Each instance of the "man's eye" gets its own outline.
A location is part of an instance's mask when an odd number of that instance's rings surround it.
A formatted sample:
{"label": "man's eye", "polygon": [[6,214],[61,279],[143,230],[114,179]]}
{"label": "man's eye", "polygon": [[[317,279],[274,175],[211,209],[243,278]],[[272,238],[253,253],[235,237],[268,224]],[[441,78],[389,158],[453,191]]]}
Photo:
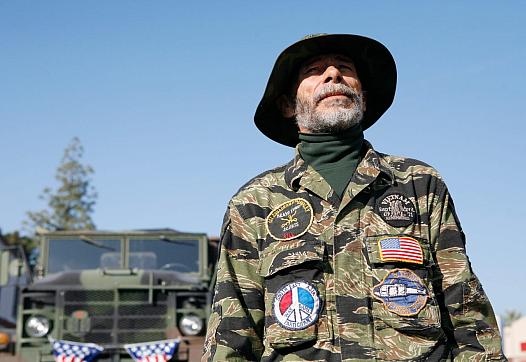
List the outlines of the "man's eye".
{"label": "man's eye", "polygon": [[319,67],[315,66],[311,66],[313,67],[309,67],[304,70],[304,74],[313,74],[319,71]]}

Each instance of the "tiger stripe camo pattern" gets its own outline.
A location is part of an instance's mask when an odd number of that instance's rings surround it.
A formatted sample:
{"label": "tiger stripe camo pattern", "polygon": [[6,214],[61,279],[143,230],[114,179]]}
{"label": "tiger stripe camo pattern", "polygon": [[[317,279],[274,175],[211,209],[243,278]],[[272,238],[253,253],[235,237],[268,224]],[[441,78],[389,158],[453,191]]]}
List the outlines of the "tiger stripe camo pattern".
{"label": "tiger stripe camo pattern", "polygon": [[[362,361],[366,360],[387,361],[473,361],[506,360],[501,351],[501,341],[492,307],[466,256],[465,239],[448,190],[437,171],[420,161],[377,153],[367,142],[367,149],[342,199],[338,198],[324,179],[301,159],[297,150],[295,159],[283,166],[266,172],[249,181],[230,201],[223,225],[216,287],[202,361]],[[384,237],[408,236],[418,241],[422,250],[423,264],[382,260],[378,242]],[[307,295],[302,309],[297,314],[286,311],[303,295]],[[283,219],[282,230],[276,222],[278,218]]]}

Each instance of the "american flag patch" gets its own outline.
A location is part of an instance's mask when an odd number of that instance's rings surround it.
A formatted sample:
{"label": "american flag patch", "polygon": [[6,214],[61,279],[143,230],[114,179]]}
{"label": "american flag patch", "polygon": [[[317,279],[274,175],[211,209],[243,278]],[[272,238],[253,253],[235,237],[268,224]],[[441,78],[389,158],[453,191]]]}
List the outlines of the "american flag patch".
{"label": "american flag patch", "polygon": [[379,245],[380,257],[382,261],[398,261],[410,263],[423,264],[423,254],[422,249],[418,241],[414,238],[402,236],[396,237],[386,237],[379,240],[378,245]]}

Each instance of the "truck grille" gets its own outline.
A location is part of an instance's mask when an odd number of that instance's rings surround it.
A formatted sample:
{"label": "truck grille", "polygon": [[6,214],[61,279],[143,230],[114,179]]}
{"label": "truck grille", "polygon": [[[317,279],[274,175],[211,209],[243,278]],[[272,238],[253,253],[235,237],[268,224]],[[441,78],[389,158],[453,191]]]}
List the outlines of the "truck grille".
{"label": "truck grille", "polygon": [[[154,291],[153,305],[148,303],[148,290],[140,291],[135,290],[131,291],[127,290],[110,291],[104,290],[72,290],[63,292],[64,314],[65,319],[63,339],[78,342],[89,342],[104,345],[121,345],[127,343],[134,343],[166,339],[166,329],[175,325],[175,309],[167,306],[175,306],[175,294],[168,295],[159,291]],[[75,311],[86,311],[89,316],[89,328],[83,332],[72,324],[67,322]]]}

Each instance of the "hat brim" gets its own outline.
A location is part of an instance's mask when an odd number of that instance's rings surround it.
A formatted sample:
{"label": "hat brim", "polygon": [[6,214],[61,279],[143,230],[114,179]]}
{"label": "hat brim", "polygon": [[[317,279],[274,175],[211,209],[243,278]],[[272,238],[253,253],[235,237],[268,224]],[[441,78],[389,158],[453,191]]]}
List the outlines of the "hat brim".
{"label": "hat brim", "polygon": [[288,94],[291,86],[296,80],[299,67],[308,59],[317,55],[331,53],[338,53],[349,57],[353,60],[363,89],[366,93],[366,102],[367,106],[361,123],[364,130],[374,124],[391,105],[395,95],[397,75],[395,62],[389,50],[378,41],[358,35],[344,34],[314,36],[301,40],[286,48],[278,57],[269,78],[263,97],[259,104],[254,117],[255,124],[261,132],[273,140],[284,145],[295,147],[299,141],[298,136],[298,129],[294,119],[288,119],[284,117],[277,103],[279,97],[284,94]]}

